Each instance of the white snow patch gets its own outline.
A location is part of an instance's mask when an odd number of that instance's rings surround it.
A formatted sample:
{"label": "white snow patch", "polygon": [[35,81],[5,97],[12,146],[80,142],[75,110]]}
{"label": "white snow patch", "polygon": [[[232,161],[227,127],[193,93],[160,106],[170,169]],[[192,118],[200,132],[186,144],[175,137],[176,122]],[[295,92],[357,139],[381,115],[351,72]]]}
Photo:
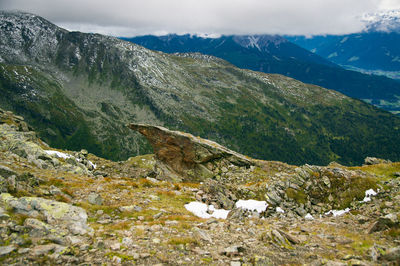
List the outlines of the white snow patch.
{"label": "white snow patch", "polygon": [[344,214],[349,212],[350,210],[350,208],[346,208],[345,210],[331,210],[325,213],[325,215],[328,215],[332,214],[334,216],[332,217],[340,216]]}
{"label": "white snow patch", "polygon": [[59,158],[67,159],[72,157],[71,155],[57,151],[51,150],[44,150],[47,154],[52,156],[53,155],[54,155]]}
{"label": "white snow patch", "polygon": [[276,207],[276,212],[279,213],[285,213],[285,212],[282,208],[278,207]]}
{"label": "white snow patch", "polygon": [[94,168],[92,169],[96,169],[97,165],[92,162],[88,160],[88,163]]}
{"label": "white snow patch", "polygon": [[[72,158],[73,156],[69,154],[57,151],[51,150],[44,150],[48,155],[58,157],[56,158],[61,158],[65,159]],[[88,163],[94,168],[92,169],[96,169],[97,165],[92,162],[88,160]],[[76,160],[77,162],[81,162],[81,160],[77,159]]]}
{"label": "white snow patch", "polygon": [[248,200],[238,200],[235,204],[235,205],[237,208],[241,208],[253,211],[257,211],[259,213],[265,211],[268,205],[266,201]]}
{"label": "white snow patch", "polygon": [[252,36],[250,36],[248,37],[249,43],[247,47],[250,47],[257,48],[260,52],[261,50],[259,46],[258,43],[260,37]]}
{"label": "white snow patch", "polygon": [[[184,207],[195,215],[199,217],[207,219],[213,217],[219,219],[226,219],[230,211],[229,210],[219,209],[215,209],[213,205],[209,205],[209,206],[203,203],[199,202],[191,202],[189,203],[184,205]],[[210,213],[206,212],[209,211]]]}
{"label": "white snow patch", "polygon": [[371,201],[371,197],[377,195],[377,193],[372,189],[368,189],[370,190],[365,191],[365,196],[363,200],[363,202],[367,202]]}
{"label": "white snow patch", "polygon": [[307,213],[307,214],[304,218],[307,220],[314,220],[314,217],[309,213]]}

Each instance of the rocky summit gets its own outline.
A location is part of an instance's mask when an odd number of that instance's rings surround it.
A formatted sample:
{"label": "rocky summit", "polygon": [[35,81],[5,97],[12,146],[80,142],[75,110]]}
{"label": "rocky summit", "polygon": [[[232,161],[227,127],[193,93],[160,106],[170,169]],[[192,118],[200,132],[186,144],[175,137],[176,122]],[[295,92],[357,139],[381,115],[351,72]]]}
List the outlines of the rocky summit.
{"label": "rocky summit", "polygon": [[232,151],[214,142],[185,133],[169,130],[163,127],[130,123],[129,127],[145,135],[154,149],[154,153],[130,158],[124,161],[113,162],[96,156],[84,150],[76,152],[52,148],[39,138],[22,117],[0,109],[0,263],[4,265],[171,265],[276,265],[288,264],[325,265],[398,265],[400,261],[399,237],[400,233],[400,163],[372,157],[367,158],[363,166],[349,167],[333,162],[326,166],[305,165],[297,166],[275,161],[255,160]]}

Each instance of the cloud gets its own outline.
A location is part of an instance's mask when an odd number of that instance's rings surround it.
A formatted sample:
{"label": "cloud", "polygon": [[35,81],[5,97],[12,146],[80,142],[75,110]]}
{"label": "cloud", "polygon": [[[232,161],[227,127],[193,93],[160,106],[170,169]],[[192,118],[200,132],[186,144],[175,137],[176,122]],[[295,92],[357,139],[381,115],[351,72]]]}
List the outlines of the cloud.
{"label": "cloud", "polygon": [[204,33],[227,34],[302,34],[306,35],[321,34],[339,34],[355,32],[361,30],[365,25],[359,20],[363,14],[380,10],[389,9],[399,6],[398,0],[266,0],[128,0],[67,0],[1,0],[0,9],[16,9],[34,13],[42,16],[53,22],[70,30],[76,30],[120,36],[127,36],[163,33]]}
{"label": "cloud", "polygon": [[379,10],[387,10],[400,9],[400,1],[398,0],[381,0],[379,4]]}

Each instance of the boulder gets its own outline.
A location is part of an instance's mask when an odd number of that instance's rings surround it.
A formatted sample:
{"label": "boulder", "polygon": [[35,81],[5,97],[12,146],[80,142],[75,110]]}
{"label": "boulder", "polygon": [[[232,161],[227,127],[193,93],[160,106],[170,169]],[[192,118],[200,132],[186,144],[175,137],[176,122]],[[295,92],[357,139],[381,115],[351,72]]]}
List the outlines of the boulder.
{"label": "boulder", "polygon": [[367,165],[372,165],[384,163],[391,163],[391,161],[387,160],[374,157],[366,157],[364,160],[364,164]]}
{"label": "boulder", "polygon": [[390,249],[382,256],[381,257],[382,260],[392,261],[396,261],[398,264],[400,261],[400,247],[395,247]]}
{"label": "boulder", "polygon": [[226,148],[213,141],[194,136],[190,134],[177,131],[171,131],[164,127],[139,124],[130,124],[129,128],[139,132],[146,137],[152,146],[157,160],[156,167],[160,175],[166,179],[177,181],[185,180],[188,181],[201,181],[215,176],[223,172],[222,168],[231,165],[248,168],[255,163],[250,159],[240,154]]}
{"label": "boulder", "polygon": [[98,194],[93,192],[91,193],[90,193],[88,197],[88,201],[90,204],[97,205],[102,205],[103,203],[103,198]]}
{"label": "boulder", "polygon": [[85,234],[92,230],[91,228],[87,226],[87,214],[84,209],[62,202],[35,197],[25,197],[17,198],[7,193],[2,193],[0,196],[0,203],[4,204],[9,209],[16,213],[26,215],[35,218],[43,217],[45,222],[49,224],[64,227],[74,234]]}
{"label": "boulder", "polygon": [[12,245],[8,245],[10,246],[1,246],[0,249],[0,257],[3,256],[7,255],[17,249],[16,248],[16,247]]}
{"label": "boulder", "polygon": [[0,165],[0,176],[7,178],[14,175],[17,176],[18,174],[14,171],[7,167],[2,165]]}
{"label": "boulder", "polygon": [[376,221],[372,223],[368,229],[368,233],[370,234],[378,231],[382,231],[387,229],[390,228],[398,226],[399,222],[396,214],[390,213],[392,214],[388,214],[382,217],[379,217]]}

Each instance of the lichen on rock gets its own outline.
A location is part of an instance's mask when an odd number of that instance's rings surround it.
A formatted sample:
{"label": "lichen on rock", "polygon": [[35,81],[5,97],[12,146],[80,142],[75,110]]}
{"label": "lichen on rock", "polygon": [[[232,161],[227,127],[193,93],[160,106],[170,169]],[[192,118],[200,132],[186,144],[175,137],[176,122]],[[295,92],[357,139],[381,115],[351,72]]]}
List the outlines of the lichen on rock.
{"label": "lichen on rock", "polygon": [[90,227],[87,226],[87,214],[85,210],[79,207],[73,206],[69,204],[52,200],[45,199],[38,197],[24,197],[18,198],[6,193],[2,193],[0,196],[0,203],[6,206],[6,208],[11,210],[15,213],[25,215],[29,217],[37,218],[42,217],[48,224],[56,224],[64,227],[74,234],[85,234],[91,231]]}

